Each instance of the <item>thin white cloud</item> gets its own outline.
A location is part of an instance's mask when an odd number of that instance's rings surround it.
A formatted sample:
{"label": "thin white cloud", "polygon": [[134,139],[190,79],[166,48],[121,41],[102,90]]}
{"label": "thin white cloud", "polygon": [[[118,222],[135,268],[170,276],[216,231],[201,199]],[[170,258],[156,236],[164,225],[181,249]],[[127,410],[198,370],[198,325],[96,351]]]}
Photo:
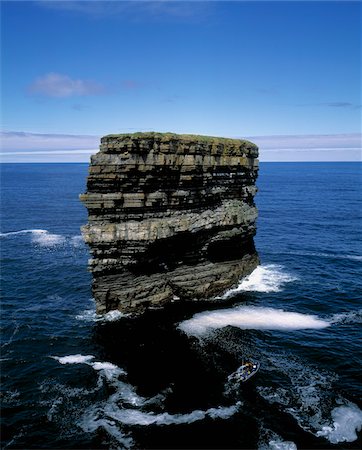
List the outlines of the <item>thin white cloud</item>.
{"label": "thin white cloud", "polygon": [[356,110],[361,109],[361,104],[355,102],[355,103],[347,101],[331,101],[329,102],[315,103],[299,104],[295,106],[304,107],[323,107],[332,108],[349,109]]}
{"label": "thin white cloud", "polygon": [[51,97],[56,97],[60,98],[78,96],[82,96],[97,95],[103,93],[105,90],[104,86],[94,81],[78,79],[73,79],[67,75],[52,72],[37,78],[28,88],[28,91],[32,94],[36,94]]}
{"label": "thin white cloud", "polygon": [[248,139],[257,144],[259,148],[264,150],[275,149],[282,150],[280,149],[290,150],[301,149],[344,148],[362,148],[362,137],[361,133],[349,133],[347,134],[315,135],[283,135],[261,136],[249,136]]}
{"label": "thin white cloud", "polygon": [[324,103],[323,105],[331,107],[343,108],[358,107],[361,105],[354,104],[350,102],[340,101],[336,101],[338,102],[332,102]]}
{"label": "thin white cloud", "polygon": [[59,150],[45,151],[47,150],[41,151],[22,151],[6,152],[2,152],[1,151],[0,156],[12,156],[16,155],[17,156],[21,155],[22,156],[43,155],[65,155],[69,154],[71,155],[80,154],[84,154],[89,155],[94,154],[99,150],[97,149],[87,149],[85,150]]}
{"label": "thin white cloud", "polygon": [[[361,161],[361,133],[351,133],[349,134],[323,135],[291,135],[269,136],[252,136],[246,137],[259,146],[261,161]],[[95,153],[99,146],[100,136],[57,134],[47,134],[5,131],[0,134],[3,151],[0,155],[3,162],[88,162],[90,155]],[[142,131],[137,129],[124,129],[123,132]]]}
{"label": "thin white cloud", "polygon": [[125,20],[144,21],[163,19],[188,20],[197,18],[197,20],[204,20],[206,14],[212,11],[212,1],[189,0],[185,1],[173,0],[129,0],[125,1],[115,0],[82,0],[78,1],[68,0],[62,1],[37,1],[38,5],[46,8],[86,16],[93,19],[102,19],[111,17]]}
{"label": "thin white cloud", "polygon": [[5,131],[0,133],[0,137],[1,147],[4,152],[27,151],[45,151],[50,153],[56,150],[82,150],[92,148],[98,148],[99,144],[100,136],[80,135],[56,134],[45,134],[37,133],[17,132]]}
{"label": "thin white cloud", "polygon": [[362,158],[361,148],[311,148],[305,149],[299,148],[301,149],[268,149],[260,151],[260,161],[263,162],[348,162],[346,161],[355,162],[361,162]]}

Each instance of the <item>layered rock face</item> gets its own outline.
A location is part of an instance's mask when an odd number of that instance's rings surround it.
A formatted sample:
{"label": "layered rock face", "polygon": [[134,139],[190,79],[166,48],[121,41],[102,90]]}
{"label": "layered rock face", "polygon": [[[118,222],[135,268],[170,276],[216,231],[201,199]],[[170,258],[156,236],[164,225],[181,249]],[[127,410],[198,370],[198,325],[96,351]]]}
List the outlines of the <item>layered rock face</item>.
{"label": "layered rock face", "polygon": [[97,307],[97,312],[102,314],[117,309],[123,312],[141,313],[149,307],[157,307],[175,299],[185,300],[204,299],[218,295],[238,282],[240,278],[249,274],[259,263],[253,240],[256,229],[257,210],[254,203],[255,185],[258,169],[258,148],[251,142],[240,140],[191,135],[151,133],[137,133],[105,136],[101,140],[100,151],[91,158],[86,193],[79,196],[89,211],[89,223],[82,228],[84,239],[90,247],[92,258],[88,264],[93,276],[93,292]]}

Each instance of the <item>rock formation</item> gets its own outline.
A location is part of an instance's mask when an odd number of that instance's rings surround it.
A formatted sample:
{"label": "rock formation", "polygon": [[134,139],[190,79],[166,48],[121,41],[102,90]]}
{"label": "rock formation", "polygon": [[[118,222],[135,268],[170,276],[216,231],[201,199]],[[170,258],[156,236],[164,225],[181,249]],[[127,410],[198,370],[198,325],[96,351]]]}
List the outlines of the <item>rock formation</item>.
{"label": "rock formation", "polygon": [[101,139],[100,151],[91,158],[86,193],[79,196],[88,209],[89,221],[82,229],[83,236],[90,248],[92,256],[89,267],[93,275],[93,290],[98,312],[102,314],[115,309],[125,312],[141,313],[148,307],[160,306],[175,299],[185,300],[204,299],[220,294],[237,283],[240,278],[249,274],[259,263],[253,240],[256,230],[257,210],[254,203],[255,185],[258,169],[258,148],[252,143],[244,140],[164,133],[144,133],[109,135]]}

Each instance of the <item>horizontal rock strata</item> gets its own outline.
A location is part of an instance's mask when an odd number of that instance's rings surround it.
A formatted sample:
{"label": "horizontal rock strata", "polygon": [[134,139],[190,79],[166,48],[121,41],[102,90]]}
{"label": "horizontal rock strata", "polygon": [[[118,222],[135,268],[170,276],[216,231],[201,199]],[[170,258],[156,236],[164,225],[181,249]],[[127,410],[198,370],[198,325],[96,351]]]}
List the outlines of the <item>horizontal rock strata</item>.
{"label": "horizontal rock strata", "polygon": [[237,283],[240,278],[250,273],[259,264],[253,241],[256,230],[257,210],[254,203],[255,185],[258,169],[258,148],[249,141],[191,135],[151,133],[136,133],[104,136],[101,140],[100,151],[91,158],[86,193],[80,196],[88,211],[89,217],[88,224],[82,228],[83,237],[90,247],[92,255],[89,266],[93,276],[93,290],[98,314],[117,309],[124,312],[140,313],[149,307],[160,306],[175,299],[204,299],[221,293]]}

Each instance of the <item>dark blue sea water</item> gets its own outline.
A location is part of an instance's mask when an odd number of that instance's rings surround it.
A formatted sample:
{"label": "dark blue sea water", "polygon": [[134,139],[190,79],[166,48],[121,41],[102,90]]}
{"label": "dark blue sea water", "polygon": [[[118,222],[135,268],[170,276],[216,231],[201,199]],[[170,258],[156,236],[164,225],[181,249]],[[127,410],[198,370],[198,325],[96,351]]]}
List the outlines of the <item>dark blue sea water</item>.
{"label": "dark blue sea water", "polygon": [[[2,439],[4,448],[205,448],[297,449],[361,448],[357,435],[362,423],[361,384],[361,294],[362,290],[361,163],[262,163],[258,182],[259,192],[256,199],[260,214],[256,243],[262,263],[251,276],[217,302],[188,305],[175,304],[163,311],[151,311],[139,320],[110,314],[104,319],[96,316],[91,295],[91,278],[87,270],[88,251],[80,236],[80,225],[87,223],[86,211],[77,198],[85,189],[87,164],[5,164],[1,166],[2,208],[1,234],[3,299],[1,313]],[[261,362],[260,372],[242,386],[228,382],[228,376],[235,371],[246,353]]]}

